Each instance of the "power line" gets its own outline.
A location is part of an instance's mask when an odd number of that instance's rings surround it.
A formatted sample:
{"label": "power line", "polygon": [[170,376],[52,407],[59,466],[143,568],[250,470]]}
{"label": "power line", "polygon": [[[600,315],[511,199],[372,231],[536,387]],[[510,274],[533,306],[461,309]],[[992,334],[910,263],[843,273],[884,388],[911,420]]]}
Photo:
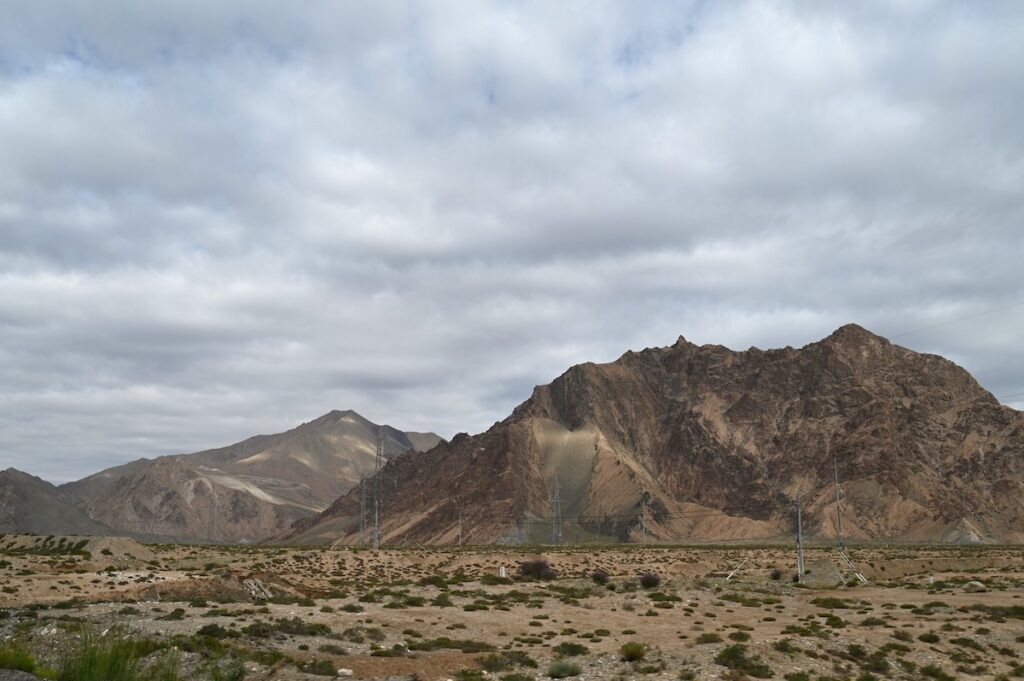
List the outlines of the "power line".
{"label": "power line", "polygon": [[973,319],[1000,311],[1024,305],[1024,301],[1020,301],[1003,306],[989,309],[966,316],[934,324],[906,331],[896,334],[888,336],[890,339],[902,337],[945,326]]}

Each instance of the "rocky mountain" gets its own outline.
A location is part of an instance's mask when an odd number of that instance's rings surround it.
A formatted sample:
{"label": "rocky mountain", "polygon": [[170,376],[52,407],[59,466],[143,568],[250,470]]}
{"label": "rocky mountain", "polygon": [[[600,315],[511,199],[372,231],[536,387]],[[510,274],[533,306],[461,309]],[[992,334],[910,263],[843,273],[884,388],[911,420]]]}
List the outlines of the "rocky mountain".
{"label": "rocky mountain", "polygon": [[428,449],[442,440],[432,433],[408,433],[372,423],[353,411],[334,411],[281,434],[256,436],[227,447],[189,454],[137,460],[62,486],[59,490],[86,512],[89,517],[125,533],[169,536],[189,540],[238,542],[255,541],[280,531],[299,519],[313,515],[374,471],[377,434],[382,432],[384,457],[395,460],[410,451]]}
{"label": "rocky mountain", "polygon": [[[392,460],[381,474],[384,542],[455,542],[461,525],[466,542],[550,541],[559,526],[565,541],[596,539],[669,541],[750,539],[787,536],[793,531],[795,503],[801,500],[805,530],[812,536],[834,537],[838,528],[833,474],[841,481],[843,536],[923,541],[1024,541],[1024,414],[1002,405],[963,369],[942,357],[912,352],[853,324],[799,349],[734,351],[718,345],[697,346],[681,338],[670,347],[628,352],[613,363],[575,365],[550,384],[538,387],[509,417],[476,436],[462,434],[422,455]],[[294,543],[359,542],[360,492],[357,487],[316,516],[301,520],[275,540]],[[370,482],[367,491],[370,499],[379,485]]]}
{"label": "rocky mountain", "polygon": [[13,468],[9,468],[0,472],[0,533],[68,534],[109,535],[116,534],[111,528],[93,520],[81,510],[72,505],[71,501],[56,487],[48,482]]}

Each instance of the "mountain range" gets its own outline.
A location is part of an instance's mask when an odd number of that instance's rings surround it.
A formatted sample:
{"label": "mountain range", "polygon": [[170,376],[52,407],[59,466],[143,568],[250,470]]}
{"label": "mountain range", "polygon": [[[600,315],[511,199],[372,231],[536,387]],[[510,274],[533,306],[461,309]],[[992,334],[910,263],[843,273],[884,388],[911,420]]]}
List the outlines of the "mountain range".
{"label": "mountain range", "polygon": [[333,411],[281,434],[255,436],[230,446],[188,454],[139,459],[57,487],[17,471],[6,471],[0,479],[0,501],[9,497],[7,520],[0,509],[0,531],[18,531],[22,528],[41,533],[120,534],[188,541],[252,542],[281,531],[299,519],[314,515],[374,471],[378,431],[382,436],[382,452],[387,459],[397,458],[411,451],[429,449],[442,440],[433,433],[404,432],[391,427],[374,424],[353,411]]}
{"label": "mountain range", "polygon": [[[731,350],[719,345],[694,345],[681,337],[673,346],[626,353],[613,363],[576,365],[547,385],[540,386],[507,417],[479,435],[457,434],[449,443],[433,433],[406,432],[372,423],[353,411],[333,411],[281,434],[256,436],[230,446],[188,454],[136,460],[58,487],[14,469],[0,472],[0,532],[123,534],[161,540],[311,544],[365,542],[375,495],[380,495],[383,543],[758,540],[791,536],[799,503],[807,536],[932,542],[1024,542],[1024,413],[1002,405],[957,364],[938,356],[913,352],[852,324],[801,348]],[[386,465],[374,475],[377,436],[381,434]]]}
{"label": "mountain range", "polygon": [[[808,535],[870,539],[965,542],[1024,542],[1024,414],[1001,404],[962,368],[939,356],[913,352],[855,325],[846,325],[822,340],[798,349],[734,351],[719,345],[696,346],[681,337],[673,346],[628,352],[612,363],[575,365],[548,385],[540,386],[505,419],[479,435],[460,434],[417,456],[391,460],[381,473],[382,483],[367,482],[370,497],[380,488],[385,544],[473,542],[746,540],[787,536],[793,531],[798,501]],[[358,486],[315,516],[300,519],[273,540],[293,543],[360,542],[361,491]],[[837,511],[836,480],[841,490]]]}

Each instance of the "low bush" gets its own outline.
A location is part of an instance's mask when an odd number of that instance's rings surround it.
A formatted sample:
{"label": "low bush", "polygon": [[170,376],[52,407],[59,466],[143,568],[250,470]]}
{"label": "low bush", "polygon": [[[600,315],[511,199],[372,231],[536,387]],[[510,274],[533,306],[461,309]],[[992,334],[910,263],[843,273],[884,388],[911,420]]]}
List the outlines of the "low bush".
{"label": "low bush", "polygon": [[599,569],[595,569],[590,575],[593,582],[599,585],[606,585],[610,579],[610,575],[605,570]]}
{"label": "low bush", "polygon": [[572,677],[580,675],[582,671],[581,667],[577,664],[562,660],[552,662],[548,669],[547,673],[549,677],[558,679]]}
{"label": "low bush", "polygon": [[715,656],[714,660],[717,664],[756,678],[769,678],[774,675],[772,669],[756,655],[752,657],[747,657],[747,647],[742,644],[733,644],[723,649]]}
{"label": "low bush", "polygon": [[646,589],[650,589],[658,587],[661,583],[661,577],[655,572],[645,572],[640,575],[638,579],[640,585]]}
{"label": "low bush", "polygon": [[584,645],[572,642],[562,642],[552,648],[552,650],[556,655],[564,657],[586,655],[590,650]]}
{"label": "low bush", "polygon": [[524,561],[520,563],[518,569],[520,578],[529,579],[551,580],[557,578],[557,573],[547,560],[539,559],[538,560]]}
{"label": "low bush", "polygon": [[706,644],[717,643],[722,642],[722,638],[719,634],[711,632],[705,632],[698,636],[695,642],[698,644]]}
{"label": "low bush", "polygon": [[503,651],[479,658],[478,661],[483,669],[490,672],[497,671],[507,671],[517,667],[535,668],[539,665],[525,651]]}
{"label": "low bush", "polygon": [[630,662],[642,660],[645,656],[647,651],[647,647],[645,644],[637,642],[627,642],[620,647],[620,655],[624,661]]}

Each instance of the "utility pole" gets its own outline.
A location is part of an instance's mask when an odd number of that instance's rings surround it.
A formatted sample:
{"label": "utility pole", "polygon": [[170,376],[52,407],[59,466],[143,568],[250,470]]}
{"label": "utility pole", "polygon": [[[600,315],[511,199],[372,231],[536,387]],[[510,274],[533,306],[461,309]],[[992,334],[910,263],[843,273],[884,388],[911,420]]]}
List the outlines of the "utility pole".
{"label": "utility pole", "polygon": [[360,486],[360,523],[359,546],[366,546],[366,477],[361,475]]}
{"label": "utility pole", "polygon": [[556,474],[554,481],[552,500],[553,517],[551,538],[552,544],[562,544],[562,522],[561,509],[560,486],[559,480]]}
{"label": "utility pole", "polygon": [[648,537],[648,533],[646,521],[647,500],[646,491],[642,493],[641,502],[641,507],[640,520],[643,536],[643,543],[647,543]]}
{"label": "utility pole", "polygon": [[802,540],[802,532],[801,501],[798,499],[796,503],[797,531],[797,558],[798,580],[801,584],[804,580],[805,568]]}
{"label": "utility pole", "polygon": [[381,502],[383,458],[383,429],[379,428],[377,433],[375,470],[374,481],[374,517],[373,540],[373,546],[375,550],[380,548],[381,542]]}
{"label": "utility pole", "polygon": [[836,518],[837,540],[837,544],[840,549],[844,548],[844,543],[842,531],[842,520],[840,491],[836,454],[832,451],[832,456],[836,502]]}
{"label": "utility pole", "polygon": [[463,545],[463,508],[460,499],[456,502],[459,504],[458,509],[458,545],[461,546]]}

